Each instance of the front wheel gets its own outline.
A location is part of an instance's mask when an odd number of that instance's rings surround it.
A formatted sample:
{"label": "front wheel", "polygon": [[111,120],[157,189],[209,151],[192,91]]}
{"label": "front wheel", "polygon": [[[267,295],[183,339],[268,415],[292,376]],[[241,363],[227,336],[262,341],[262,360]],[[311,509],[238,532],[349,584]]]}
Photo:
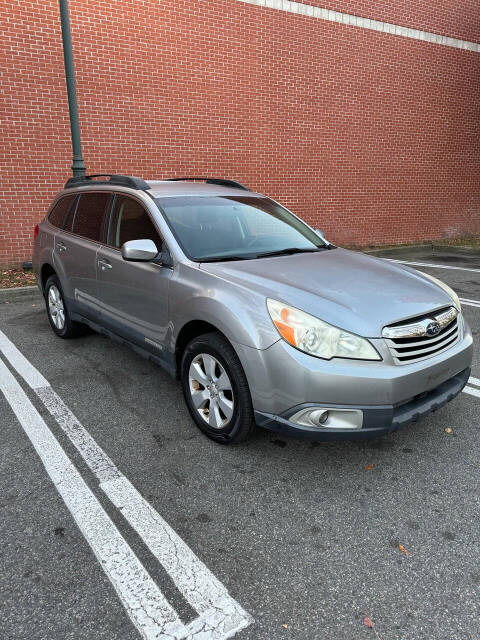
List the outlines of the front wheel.
{"label": "front wheel", "polygon": [[247,438],[254,428],[253,409],[247,379],[237,355],[228,341],[220,333],[208,333],[193,339],[187,346],[183,354],[181,366],[181,376],[184,395],[189,410],[195,423],[210,439],[226,444],[237,443]]}

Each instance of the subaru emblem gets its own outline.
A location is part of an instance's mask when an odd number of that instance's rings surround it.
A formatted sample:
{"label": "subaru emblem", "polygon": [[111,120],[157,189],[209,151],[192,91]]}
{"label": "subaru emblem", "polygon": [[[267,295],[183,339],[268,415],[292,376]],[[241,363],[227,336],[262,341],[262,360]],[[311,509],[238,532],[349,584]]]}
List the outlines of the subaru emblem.
{"label": "subaru emblem", "polygon": [[427,336],[435,336],[440,332],[441,328],[440,324],[436,321],[431,321],[427,326],[425,331]]}

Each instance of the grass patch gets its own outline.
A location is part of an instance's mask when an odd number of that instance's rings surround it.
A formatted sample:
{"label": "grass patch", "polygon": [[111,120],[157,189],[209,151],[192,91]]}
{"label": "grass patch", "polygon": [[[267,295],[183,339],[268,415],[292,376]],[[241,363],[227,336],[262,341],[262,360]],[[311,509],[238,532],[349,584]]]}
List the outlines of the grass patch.
{"label": "grass patch", "polygon": [[480,248],[480,238],[468,237],[469,238],[448,239],[444,239],[436,241],[432,244],[438,245],[447,246],[462,246],[469,247]]}

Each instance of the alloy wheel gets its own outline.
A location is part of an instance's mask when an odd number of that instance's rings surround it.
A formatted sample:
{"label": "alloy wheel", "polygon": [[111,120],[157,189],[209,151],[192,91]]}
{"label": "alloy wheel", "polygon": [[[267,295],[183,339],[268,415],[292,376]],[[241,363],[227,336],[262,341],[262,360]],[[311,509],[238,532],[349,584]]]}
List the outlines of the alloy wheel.
{"label": "alloy wheel", "polygon": [[50,316],[56,328],[60,331],[64,328],[65,324],[65,310],[62,296],[57,286],[53,284],[50,287],[48,293],[48,307]]}
{"label": "alloy wheel", "polygon": [[201,418],[213,429],[222,429],[227,425],[232,417],[234,409],[234,400],[232,384],[228,375],[221,363],[213,355],[202,353],[196,356],[192,361],[189,368],[189,388],[192,402]]}

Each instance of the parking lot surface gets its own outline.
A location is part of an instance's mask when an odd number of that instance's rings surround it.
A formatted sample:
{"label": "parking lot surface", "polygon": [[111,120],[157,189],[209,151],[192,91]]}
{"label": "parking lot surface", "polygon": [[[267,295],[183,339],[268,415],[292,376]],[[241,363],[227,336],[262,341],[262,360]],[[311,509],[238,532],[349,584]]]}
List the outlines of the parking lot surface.
{"label": "parking lot surface", "polygon": [[[272,640],[279,638],[346,640],[476,640],[480,639],[479,454],[480,394],[480,353],[476,346],[470,388],[430,418],[381,439],[360,442],[312,443],[283,438],[259,429],[247,443],[227,448],[209,441],[196,429],[185,408],[180,386],[162,370],[129,350],[93,333],[72,341],[59,340],[51,331],[40,295],[15,298],[0,294],[1,383],[0,526],[0,637],[11,639],[99,639],[174,638]],[[463,310],[478,346],[480,327],[480,258],[477,252],[424,249],[383,253],[384,258],[420,263],[412,266],[444,280],[464,299]],[[363,624],[366,616],[376,624],[372,629]]]}

